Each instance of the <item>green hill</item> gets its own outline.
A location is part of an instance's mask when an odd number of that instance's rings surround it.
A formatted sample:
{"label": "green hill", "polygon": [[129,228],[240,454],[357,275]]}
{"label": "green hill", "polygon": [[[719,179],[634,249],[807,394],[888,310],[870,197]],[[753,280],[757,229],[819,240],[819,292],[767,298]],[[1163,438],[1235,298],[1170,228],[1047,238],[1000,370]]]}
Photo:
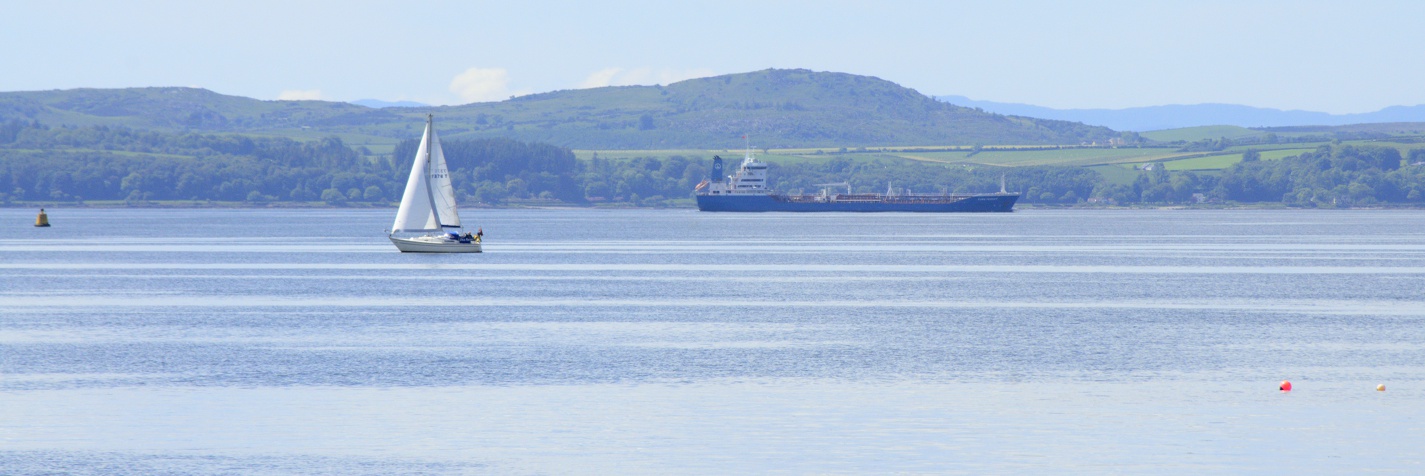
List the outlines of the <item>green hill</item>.
{"label": "green hill", "polygon": [[759,147],[835,147],[944,144],[1074,144],[1104,141],[1119,135],[1110,129],[1069,122],[1000,115],[944,103],[880,78],[837,73],[774,69],[690,80],[663,86],[630,86],[558,91],[524,96],[504,101],[443,107],[373,109],[346,103],[318,101],[263,101],[190,88],[88,89],[0,93],[0,121],[16,119],[54,125],[106,125],[150,129],[307,137],[339,135],[351,143],[391,144],[412,136],[427,112],[436,115],[441,134],[452,139],[501,137],[540,141],[581,149],[725,148],[738,146],[744,133]]}
{"label": "green hill", "polygon": [[123,126],[144,129],[209,131],[214,132],[256,132],[285,129],[301,130],[302,126],[323,127],[402,121],[400,117],[379,110],[346,103],[319,101],[264,101],[242,97],[224,95],[203,89],[172,87],[119,89],[85,89],[0,93],[0,120],[34,120],[51,125],[87,126],[92,125]]}

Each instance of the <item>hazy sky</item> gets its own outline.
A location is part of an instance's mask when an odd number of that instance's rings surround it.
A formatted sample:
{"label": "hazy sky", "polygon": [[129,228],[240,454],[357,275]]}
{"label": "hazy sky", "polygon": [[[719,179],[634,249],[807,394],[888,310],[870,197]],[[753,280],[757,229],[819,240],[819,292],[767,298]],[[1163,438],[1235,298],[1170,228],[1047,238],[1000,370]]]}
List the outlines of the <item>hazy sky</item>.
{"label": "hazy sky", "polygon": [[363,2],[238,1],[0,1],[0,92],[86,87],[199,86],[222,93],[266,99],[288,98],[412,100],[440,105],[503,99],[514,94],[607,85],[666,83],[693,77],[775,68],[803,68],[878,76],[929,94],[1070,108],[1105,108],[1213,102],[1340,113],[1372,111],[1389,105],[1425,105],[1425,1],[1257,2],[1236,1],[1124,2],[777,1]]}

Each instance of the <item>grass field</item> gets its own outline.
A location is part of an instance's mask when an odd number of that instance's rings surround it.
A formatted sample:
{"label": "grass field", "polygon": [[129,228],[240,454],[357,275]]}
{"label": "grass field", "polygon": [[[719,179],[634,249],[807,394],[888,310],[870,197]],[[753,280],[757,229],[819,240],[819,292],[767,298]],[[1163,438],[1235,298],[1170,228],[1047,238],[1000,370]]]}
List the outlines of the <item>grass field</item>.
{"label": "grass field", "polygon": [[1239,162],[1242,158],[1242,154],[1225,154],[1170,161],[1163,164],[1168,170],[1179,171],[1190,171],[1213,170],[1224,169]]}
{"label": "grass field", "polygon": [[1089,166],[1116,163],[1131,163],[1164,160],[1183,155],[1170,149],[1152,148],[1074,148],[1072,149],[1010,151],[1012,150],[985,150],[971,156],[966,152],[898,153],[894,155],[912,160],[947,163],[963,163],[998,166],[1032,166],[1055,165]]}
{"label": "grass field", "polygon": [[[1279,160],[1285,157],[1294,156],[1313,151],[1326,142],[1316,143],[1285,144],[1278,146],[1269,145],[1264,147],[1282,147],[1274,149],[1266,149],[1262,147],[1244,146],[1229,148],[1222,153],[1208,156],[1183,159],[1166,162],[1165,166],[1170,170],[1184,170],[1195,171],[1224,169],[1240,161],[1245,150],[1252,149],[1259,151],[1261,160]],[[1402,157],[1406,157],[1411,149],[1420,148],[1425,148],[1425,144],[1401,143],[1382,141],[1345,141],[1342,145],[1354,145],[1361,146],[1366,145],[1392,147],[1400,151]]]}
{"label": "grass field", "polygon": [[1203,126],[1143,132],[1140,135],[1151,140],[1164,142],[1183,141],[1191,142],[1206,139],[1216,139],[1223,138],[1234,139],[1250,137],[1264,137],[1268,133],[1237,126],[1220,125],[1216,126]]}
{"label": "grass field", "polygon": [[[1185,171],[1219,170],[1227,168],[1241,161],[1243,154],[1239,153],[1233,154],[1225,154],[1179,160],[1163,163],[1168,170]],[[1304,152],[1308,152],[1314,149],[1279,149],[1281,150],[1260,151],[1260,160],[1279,160],[1285,157],[1299,155]]]}

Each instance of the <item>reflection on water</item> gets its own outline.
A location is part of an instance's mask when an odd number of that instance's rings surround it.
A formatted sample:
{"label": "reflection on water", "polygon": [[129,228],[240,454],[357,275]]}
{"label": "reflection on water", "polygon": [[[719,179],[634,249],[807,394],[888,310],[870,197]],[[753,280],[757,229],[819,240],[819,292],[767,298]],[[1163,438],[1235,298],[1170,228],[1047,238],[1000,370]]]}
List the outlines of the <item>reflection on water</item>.
{"label": "reflection on water", "polygon": [[[383,210],[84,210],[52,210],[53,229],[32,229],[29,210],[0,210],[0,237],[0,468],[9,473],[150,474],[399,474],[886,472],[1337,472],[1371,470],[1418,473],[1425,321],[1425,213],[1409,211],[1031,211],[997,215],[703,214],[688,211],[504,210],[475,213],[487,235],[487,254],[450,256],[399,254],[380,235],[391,214]],[[1297,383],[1291,394],[1274,391],[1281,378]]]}

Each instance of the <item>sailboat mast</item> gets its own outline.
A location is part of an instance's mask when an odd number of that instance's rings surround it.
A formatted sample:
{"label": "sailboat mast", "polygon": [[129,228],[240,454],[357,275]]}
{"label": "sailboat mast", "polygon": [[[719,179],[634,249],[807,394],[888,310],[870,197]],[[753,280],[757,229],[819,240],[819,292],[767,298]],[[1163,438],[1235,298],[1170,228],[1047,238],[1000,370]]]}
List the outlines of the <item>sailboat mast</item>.
{"label": "sailboat mast", "polygon": [[433,185],[430,178],[433,171],[431,168],[431,150],[435,145],[432,140],[433,134],[433,115],[428,114],[426,131],[423,140],[426,144],[425,152],[426,172],[423,178],[430,205],[431,212],[435,219],[436,230],[443,230],[444,228],[434,197]]}

